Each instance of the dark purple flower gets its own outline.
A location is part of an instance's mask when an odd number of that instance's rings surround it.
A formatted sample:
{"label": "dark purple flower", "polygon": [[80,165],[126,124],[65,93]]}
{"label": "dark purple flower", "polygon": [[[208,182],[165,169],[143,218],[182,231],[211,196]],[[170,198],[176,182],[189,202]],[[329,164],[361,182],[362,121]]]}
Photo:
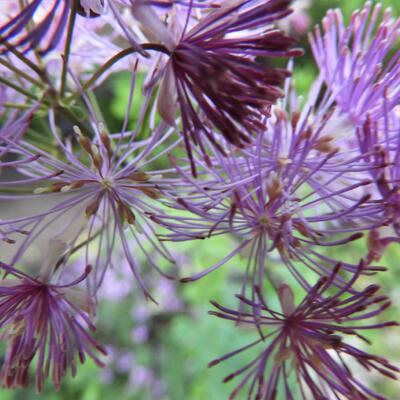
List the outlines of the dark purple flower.
{"label": "dark purple flower", "polygon": [[289,0],[277,0],[261,1],[243,0],[229,4],[224,4],[220,9],[211,12],[195,26],[183,33],[181,39],[171,52],[160,94],[159,107],[160,113],[167,122],[174,124],[176,110],[171,102],[171,95],[179,106],[182,120],[182,132],[187,150],[193,166],[193,160],[189,140],[199,145],[204,155],[206,142],[217,146],[223,152],[223,148],[217,145],[212,127],[216,128],[232,144],[241,147],[250,142],[251,134],[257,131],[263,126],[262,119],[269,112],[270,106],[284,94],[280,87],[289,74],[287,70],[257,63],[256,57],[286,57],[300,55],[299,49],[290,50],[295,41],[278,30],[272,27],[272,23],[290,14]]}
{"label": "dark purple flower", "polygon": [[258,286],[256,290],[256,298],[251,300],[238,295],[241,302],[251,308],[250,312],[239,312],[212,302],[218,311],[210,311],[210,314],[232,321],[242,326],[251,326],[259,332],[260,338],[245,346],[211,362],[208,366],[213,366],[251,348],[263,348],[251,362],[226,377],[224,383],[242,375],[242,379],[231,394],[230,399],[234,399],[243,388],[248,384],[248,399],[271,400],[278,398],[295,399],[369,399],[385,399],[367,387],[352,371],[358,364],[369,371],[375,371],[395,380],[399,370],[384,358],[370,354],[356,347],[348,339],[355,337],[370,343],[361,333],[366,330],[378,329],[399,325],[394,322],[361,324],[357,322],[369,319],[378,315],[389,306],[390,302],[385,296],[377,296],[378,285],[371,285],[360,292],[348,293],[358,276],[357,272],[345,287],[333,294],[327,294],[341,265],[338,265],[331,276],[321,278],[298,305],[294,305],[294,294],[288,285],[282,284],[278,290],[282,311],[271,310]]}
{"label": "dark purple flower", "polygon": [[89,318],[91,302],[86,294],[80,292],[75,286],[89,275],[90,268],[79,278],[67,284],[52,284],[43,279],[33,278],[16,269],[1,263],[0,266],[5,275],[11,275],[14,279],[3,279],[0,283],[0,327],[3,332],[0,339],[7,342],[7,349],[0,373],[0,378],[4,387],[13,388],[20,386],[25,387],[29,385],[29,366],[36,357],[35,379],[37,393],[42,390],[45,379],[50,376],[54,385],[59,389],[61,380],[69,370],[75,375],[77,370],[76,361],[84,362],[87,356],[93,359],[97,365],[104,366],[96,353],[106,353],[102,346],[94,339],[90,331],[94,332],[95,328]]}

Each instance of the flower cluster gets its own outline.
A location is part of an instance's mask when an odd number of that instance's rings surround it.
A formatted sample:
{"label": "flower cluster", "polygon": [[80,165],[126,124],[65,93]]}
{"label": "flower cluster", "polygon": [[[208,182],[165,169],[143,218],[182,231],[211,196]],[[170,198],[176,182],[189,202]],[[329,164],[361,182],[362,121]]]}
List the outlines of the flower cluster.
{"label": "flower cluster", "polygon": [[[244,325],[258,335],[257,340],[210,363],[215,365],[247,350],[259,351],[253,359],[224,379],[242,378],[229,397],[236,398],[247,385],[248,399],[385,399],[358,376],[356,365],[396,380],[399,370],[384,358],[364,352],[362,341],[369,342],[360,332],[391,327],[398,323],[381,321],[390,299],[377,293],[379,287],[374,283],[361,290],[360,281],[370,280],[388,267],[381,260],[389,243],[400,243],[400,122],[400,62],[398,46],[400,19],[370,2],[353,14],[347,26],[339,9],[330,12],[308,37],[318,74],[304,98],[296,90],[296,60],[304,52],[284,29],[292,12],[290,0],[36,0],[22,1],[8,0],[0,21],[0,225],[1,252],[0,309],[0,339],[7,347],[0,372],[3,387],[27,387],[33,371],[38,393],[49,377],[58,390],[67,372],[77,373],[77,357],[82,364],[87,356],[100,366],[105,366],[98,353],[107,353],[94,336],[95,307],[99,296],[122,298],[137,285],[144,298],[157,303],[157,294],[148,288],[155,271],[174,294],[174,309],[180,310],[184,302],[174,292],[179,283],[192,283],[224,265],[243,265],[234,271],[240,278],[239,306],[231,309],[214,302],[213,315],[235,322],[238,334]],[[201,271],[194,271],[188,264],[182,272],[176,259],[176,242],[203,240],[211,242],[217,236],[227,239],[225,257]],[[122,71],[129,75],[124,118],[117,124],[108,111],[112,72]],[[76,278],[73,265],[88,266]],[[119,270],[124,275],[124,286],[115,279]],[[303,301],[294,304],[300,290],[304,292]],[[275,311],[277,300],[282,311]]]}

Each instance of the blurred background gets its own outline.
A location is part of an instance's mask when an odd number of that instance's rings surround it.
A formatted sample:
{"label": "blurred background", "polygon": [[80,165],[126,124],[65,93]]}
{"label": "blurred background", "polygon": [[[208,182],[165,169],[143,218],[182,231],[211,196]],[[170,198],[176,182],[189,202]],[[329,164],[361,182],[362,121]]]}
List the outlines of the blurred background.
{"label": "blurred background", "polygon": [[[184,285],[161,279],[153,273],[147,280],[159,305],[155,305],[144,300],[127,266],[121,260],[121,267],[116,270],[110,270],[100,295],[97,323],[99,341],[106,344],[109,355],[105,360],[107,367],[102,370],[89,361],[80,366],[76,378],[68,377],[63,382],[61,391],[56,393],[50,383],[39,397],[48,400],[106,400],[115,398],[121,400],[218,400],[227,399],[236,382],[223,384],[221,379],[245,364],[253,354],[244,354],[212,369],[207,368],[208,362],[253,340],[255,333],[208,315],[210,298],[226,305],[236,306],[232,294],[240,292],[240,274],[243,270],[245,260],[238,256],[223,267],[199,281]],[[299,39],[299,44],[307,50],[305,56],[296,61],[294,72],[295,85],[299,93],[305,95],[316,74],[316,70],[307,44],[307,32],[322,19],[328,8],[341,7],[347,22],[352,11],[365,4],[362,0],[300,0],[295,2],[296,11],[283,26]],[[171,248],[178,262],[176,268],[187,276],[192,272],[202,270],[223,258],[232,247],[231,239],[227,238],[216,238],[211,240],[184,243]],[[103,114],[110,128],[120,126],[125,114],[130,75],[126,73],[119,73],[111,76],[105,83],[98,94]],[[383,292],[391,297],[394,306],[384,314],[386,320],[392,319],[399,320],[400,296],[399,274],[400,268],[400,253],[394,244],[388,250],[381,264],[390,266],[389,271],[364,281],[362,285],[378,280],[383,287]],[[400,333],[398,329],[389,329],[384,332],[367,335],[373,344],[365,350],[384,356],[388,356],[395,365],[400,366]],[[363,378],[364,371],[356,365],[356,373],[390,399],[400,399],[400,384],[369,375]],[[11,391],[0,388],[0,400],[27,400],[37,397],[33,389]],[[365,248],[361,240],[346,247],[345,254],[333,254],[339,259],[354,260],[365,255]],[[394,7],[394,14],[400,16],[400,3],[386,0],[382,4]],[[271,264],[271,268],[279,269],[279,264]],[[246,398],[244,390],[239,399]],[[304,296],[300,291],[296,296]]]}

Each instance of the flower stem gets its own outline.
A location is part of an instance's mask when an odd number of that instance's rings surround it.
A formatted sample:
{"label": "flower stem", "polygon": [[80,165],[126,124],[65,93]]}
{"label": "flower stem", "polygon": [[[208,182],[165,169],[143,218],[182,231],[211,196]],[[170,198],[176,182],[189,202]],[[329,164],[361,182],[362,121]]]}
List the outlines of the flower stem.
{"label": "flower stem", "polygon": [[75,24],[77,7],[77,0],[73,0],[69,18],[68,28],[67,33],[64,52],[63,57],[63,63],[61,81],[60,93],[61,97],[63,96],[65,91],[66,85],[68,65],[71,47],[72,38]]}
{"label": "flower stem", "polygon": [[[123,50],[115,55],[111,58],[97,70],[94,74],[83,86],[83,90],[86,90],[92,86],[110,67],[120,60],[129,55],[137,52],[137,49],[133,47],[130,47]],[[160,44],[145,43],[140,46],[146,50],[152,50],[164,53],[165,54],[170,55],[170,51]],[[70,100],[79,95],[79,93],[75,93],[67,99]]]}
{"label": "flower stem", "polygon": [[25,110],[31,108],[31,105],[27,104],[22,104],[10,102],[4,102],[2,105],[7,108],[11,108]]}
{"label": "flower stem", "polygon": [[31,69],[46,83],[49,83],[48,80],[46,73],[39,67],[29,59],[22,53],[20,52],[14,47],[7,42],[6,41],[1,43],[7,48],[8,52],[9,51],[13,54],[18,58]]}
{"label": "flower stem", "polygon": [[8,86],[27,97],[36,101],[40,101],[40,99],[34,94],[27,90],[0,76],[0,82]]}
{"label": "flower stem", "polygon": [[32,77],[12,64],[7,61],[3,59],[0,59],[0,64],[1,64],[18,75],[24,79],[41,88],[45,88],[45,84]]}

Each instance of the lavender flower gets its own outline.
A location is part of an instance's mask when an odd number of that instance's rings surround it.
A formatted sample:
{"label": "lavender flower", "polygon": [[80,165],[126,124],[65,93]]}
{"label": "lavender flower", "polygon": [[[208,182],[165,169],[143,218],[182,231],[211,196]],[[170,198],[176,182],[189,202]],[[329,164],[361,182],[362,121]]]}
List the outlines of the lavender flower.
{"label": "lavender flower", "polygon": [[[25,6],[14,16],[10,17],[9,21],[0,26],[0,45],[5,46],[0,50],[5,51],[11,46],[19,47],[25,52],[34,49],[39,50],[39,54],[44,55],[55,49],[55,48],[62,37],[67,24],[71,9],[75,12],[88,17],[101,13],[104,9],[104,0],[33,0]],[[38,17],[38,22],[34,19]],[[76,9],[74,4],[76,2]],[[28,25],[33,24],[33,26]]]}
{"label": "lavender flower", "polygon": [[[130,268],[147,297],[150,297],[140,273],[140,263],[139,254],[145,257],[149,265],[165,276],[171,277],[161,271],[150,256],[153,253],[173,262],[165,246],[158,242],[155,237],[155,227],[148,214],[160,213],[162,207],[160,201],[164,190],[176,181],[162,176],[162,170],[151,170],[151,163],[175,147],[180,142],[173,140],[168,142],[173,131],[163,122],[153,128],[152,134],[148,139],[137,140],[141,124],[151,108],[149,104],[152,96],[148,92],[143,109],[140,113],[137,128],[132,132],[126,131],[127,119],[121,133],[109,135],[104,124],[98,122],[89,101],[87,103],[95,135],[93,139],[83,135],[79,129],[75,127],[78,146],[72,145],[70,139],[64,142],[57,132],[54,115],[50,113],[50,127],[60,152],[58,157],[26,140],[17,142],[8,140],[18,158],[32,161],[19,166],[21,179],[0,182],[0,187],[19,186],[33,186],[34,194],[22,195],[4,195],[0,197],[5,200],[32,201],[36,198],[43,200],[45,207],[40,213],[27,213],[16,218],[7,218],[0,222],[0,227],[15,227],[8,230],[8,237],[12,237],[12,230],[28,232],[24,241],[17,249],[11,262],[14,265],[31,245],[46,231],[53,229],[54,237],[60,238],[69,244],[69,248],[61,262],[66,260],[71,253],[84,249],[85,264],[93,265],[94,271],[90,278],[89,291],[94,294],[103,281],[107,267],[112,263],[115,246],[121,246]],[[158,150],[165,142],[167,147],[162,151]],[[132,246],[132,240],[137,244],[136,250]],[[133,96],[133,83],[131,94]]]}
{"label": "lavender flower", "polygon": [[103,366],[102,362],[98,357],[97,352],[106,354],[105,350],[92,336],[88,330],[94,332],[95,328],[89,318],[91,306],[90,301],[84,293],[80,293],[76,285],[87,278],[90,267],[79,278],[67,284],[52,284],[45,280],[38,278],[34,278],[1,262],[0,267],[6,275],[10,275],[16,279],[3,279],[0,283],[0,327],[3,331],[1,339],[7,341],[7,350],[0,374],[0,378],[4,387],[13,388],[20,386],[25,387],[29,385],[29,366],[35,358],[37,363],[35,372],[36,389],[38,393],[42,390],[45,379],[51,376],[52,381],[56,388],[60,390],[60,382],[69,369],[74,377],[77,371],[76,356],[82,364],[88,356],[94,360],[97,365]]}
{"label": "lavender flower", "polygon": [[70,13],[71,0],[54,0],[52,5],[49,11],[39,23],[32,29],[28,28],[29,23],[33,22],[33,18],[44,0],[33,0],[16,15],[11,17],[9,21],[0,27],[1,40],[0,43],[4,45],[4,43],[13,40],[12,46],[20,47],[25,51],[36,48],[42,42],[47,41],[45,45],[40,51],[41,54],[45,54],[55,48],[67,24],[68,17]]}
{"label": "lavender flower", "polygon": [[[174,218],[168,215],[153,216],[155,220],[173,232],[160,237],[165,240],[179,241],[183,240],[204,239],[212,236],[233,234],[239,241],[236,247],[220,262],[193,276],[184,278],[183,282],[189,282],[200,278],[224,264],[238,253],[246,252],[248,258],[243,286],[243,292],[250,281],[261,286],[269,269],[268,265],[275,259],[281,260],[304,288],[310,287],[301,270],[306,267],[321,276],[329,274],[336,264],[336,260],[324,254],[324,249],[344,245],[358,239],[366,232],[388,222],[384,208],[377,198],[373,197],[374,187],[370,174],[371,166],[359,153],[358,148],[340,152],[341,140],[330,134],[336,128],[337,114],[321,112],[315,103],[320,94],[318,81],[303,110],[299,112],[294,98],[286,111],[278,105],[272,108],[272,116],[267,123],[267,130],[258,134],[253,145],[240,152],[228,145],[223,146],[229,151],[228,157],[224,157],[217,151],[212,152],[211,167],[200,161],[196,162],[204,168],[200,178],[197,182],[177,163],[176,168],[186,183],[184,189],[187,194],[177,202],[171,203],[172,207],[188,211],[191,215]],[[343,263],[343,268],[354,272],[359,267],[350,263]],[[381,270],[381,267],[371,267],[370,272]],[[379,170],[382,166],[378,165],[371,167]],[[343,285],[338,276],[337,285]]]}
{"label": "lavender flower", "polygon": [[[370,173],[374,183],[376,191],[381,195],[381,202],[388,221],[392,227],[394,232],[394,236],[387,236],[386,232],[383,238],[377,229],[372,230],[369,235],[369,239],[368,243],[369,253],[368,259],[373,260],[379,260],[383,254],[386,247],[391,243],[400,242],[400,204],[399,185],[400,179],[399,136],[400,128],[398,125],[396,110],[391,110],[386,106],[387,102],[385,99],[383,106],[382,121],[374,121],[369,116],[363,125],[357,129],[358,144],[360,151],[371,166]],[[384,168],[375,168],[376,165],[380,165]]]}
{"label": "lavender flower", "polygon": [[[16,48],[8,44],[4,47],[10,50],[0,58],[0,107],[3,102],[7,102],[8,108],[16,107],[23,101],[34,99],[36,103],[41,102],[43,106],[50,105],[43,98],[44,93],[50,94],[53,99],[62,83],[69,88],[74,89],[73,83],[64,73],[60,74],[61,70],[70,70],[81,79],[88,80],[93,76],[94,71],[98,71],[100,65],[113,57],[129,44],[124,35],[120,25],[115,23],[114,15],[107,14],[97,19],[75,18],[72,33],[64,32],[57,45],[42,58],[38,52],[24,54]],[[127,70],[133,70],[137,58],[132,55],[106,68],[89,86],[93,87],[99,84],[114,71]],[[124,15],[124,23],[132,23],[133,17]],[[0,17],[0,25],[9,19]],[[39,10],[42,14],[44,6],[40,6]],[[65,46],[65,39],[68,39],[68,46]]]}
{"label": "lavender flower", "polygon": [[350,24],[346,27],[340,10],[330,10],[323,21],[323,34],[318,26],[315,30],[314,35],[309,35],[312,51],[320,72],[333,99],[343,112],[348,114],[352,121],[356,124],[363,124],[368,114],[374,121],[382,117],[383,103],[386,97],[386,108],[391,109],[400,103],[400,73],[399,52],[395,52],[393,56],[390,55],[399,37],[400,19],[393,18],[390,9],[386,9],[380,18],[382,5],[378,3],[373,7],[369,0],[361,10],[354,12],[351,18]]}
{"label": "lavender flower", "polygon": [[[397,187],[398,189],[399,169],[398,156],[399,146],[397,134],[399,130],[397,107],[400,101],[399,82],[400,73],[399,52],[395,50],[399,35],[400,19],[392,17],[390,8],[383,11],[380,2],[374,6],[368,1],[361,10],[353,13],[349,25],[345,27],[340,10],[329,11],[323,22],[323,32],[316,26],[314,35],[309,36],[312,50],[320,71],[320,78],[324,81],[327,88],[324,106],[326,110],[337,105],[343,117],[359,128],[341,139],[345,148],[355,150],[364,156],[366,163],[370,165],[369,174],[375,186],[370,192],[379,200],[385,216],[385,222],[381,225],[387,225],[391,222],[397,236],[399,236],[398,222],[399,218]],[[368,261],[379,259],[387,245],[399,240],[394,236],[381,237],[377,229],[370,232]]]}
{"label": "lavender flower", "polygon": [[357,363],[369,371],[375,371],[395,380],[400,370],[381,357],[369,354],[353,345],[348,339],[356,337],[370,343],[361,333],[366,330],[372,330],[399,325],[394,322],[374,323],[359,325],[358,322],[372,318],[382,313],[391,304],[385,296],[377,296],[378,285],[370,285],[360,292],[351,294],[348,292],[360,273],[355,274],[345,287],[330,296],[327,291],[332,288],[333,281],[340,268],[340,263],[331,276],[321,278],[298,305],[294,305],[294,294],[288,285],[282,284],[279,288],[279,297],[281,304],[281,311],[272,310],[268,305],[259,287],[256,288],[257,298],[253,300],[238,295],[241,302],[251,308],[251,312],[241,313],[212,302],[217,311],[209,311],[213,315],[237,323],[241,326],[250,326],[259,332],[260,338],[245,346],[211,362],[208,366],[214,366],[246,350],[257,347],[262,349],[258,356],[241,368],[227,376],[223,382],[227,382],[239,376],[244,376],[231,394],[230,399],[234,399],[243,388],[248,384],[248,398],[271,400],[281,396],[287,399],[328,399],[332,398],[355,399],[385,399],[367,387],[351,370],[356,368]]}

